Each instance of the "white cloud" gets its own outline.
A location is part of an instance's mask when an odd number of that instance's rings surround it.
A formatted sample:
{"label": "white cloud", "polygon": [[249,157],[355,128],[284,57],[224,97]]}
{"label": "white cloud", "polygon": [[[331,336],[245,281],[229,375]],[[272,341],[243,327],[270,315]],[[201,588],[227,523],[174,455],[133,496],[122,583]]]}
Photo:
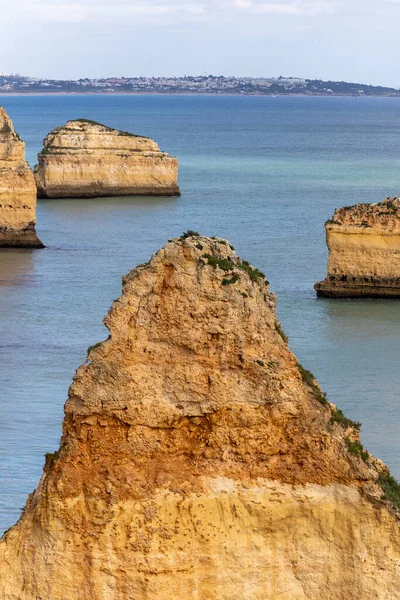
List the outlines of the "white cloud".
{"label": "white cloud", "polygon": [[109,19],[116,21],[122,18],[136,17],[136,19],[154,17],[164,17],[170,15],[202,15],[205,11],[204,6],[196,2],[193,3],[187,2],[182,3],[178,1],[173,4],[161,0],[160,2],[152,4],[143,1],[135,2],[116,2],[112,5],[107,1],[92,1],[80,2],[65,0],[58,2],[39,2],[26,4],[24,10],[31,15],[32,20],[47,22],[64,22],[77,23],[92,19],[96,19],[100,20]]}
{"label": "white cloud", "polygon": [[335,11],[336,4],[327,0],[300,0],[289,2],[260,2],[249,0],[236,0],[235,3],[236,8],[240,10],[245,10],[254,14],[264,14],[290,16],[303,15],[314,15],[332,13]]}

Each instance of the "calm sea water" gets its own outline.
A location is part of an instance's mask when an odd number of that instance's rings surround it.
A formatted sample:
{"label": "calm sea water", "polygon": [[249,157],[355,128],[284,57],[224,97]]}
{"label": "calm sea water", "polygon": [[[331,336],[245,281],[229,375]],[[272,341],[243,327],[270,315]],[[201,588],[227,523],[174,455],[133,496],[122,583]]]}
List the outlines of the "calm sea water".
{"label": "calm sea water", "polygon": [[39,201],[37,230],[47,249],[39,251],[1,251],[0,256],[0,532],[16,521],[28,494],[37,486],[46,453],[58,448],[64,403],[74,370],[84,361],[88,346],[108,336],[101,320],[121,288],[121,275],[148,258],[169,239],[188,229],[228,238],[241,256],[265,271],[278,298],[278,313],[300,362],[315,373],[328,396],[350,417],[363,423],[363,443],[390,466],[394,475],[400,478],[400,368],[400,305],[398,301],[316,300],[312,285],[325,276],[327,256],[323,224],[337,206],[376,200],[400,193],[400,99],[149,96],[5,96],[0,98],[27,146],[27,157],[33,166],[45,133],[69,119],[84,117],[155,138],[163,149],[179,158],[182,198],[123,198],[84,200]]}

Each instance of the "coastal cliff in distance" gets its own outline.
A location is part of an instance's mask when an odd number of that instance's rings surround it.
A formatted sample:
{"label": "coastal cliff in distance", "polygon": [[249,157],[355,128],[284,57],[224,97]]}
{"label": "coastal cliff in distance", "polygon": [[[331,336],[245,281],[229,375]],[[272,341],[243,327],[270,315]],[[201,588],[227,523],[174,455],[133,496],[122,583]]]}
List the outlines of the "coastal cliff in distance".
{"label": "coastal cliff in distance", "polygon": [[131,195],[151,195],[174,196],[180,195],[178,184],[178,160],[159,150],[157,143],[148,138],[117,130],[86,119],[70,120],[63,126],[55,129],[47,135],[44,141],[44,147],[38,156],[38,163],[34,170],[38,193],[38,197],[53,198],[80,198]]}
{"label": "coastal cliff in distance", "polygon": [[39,248],[44,247],[35,232],[36,214],[36,186],[32,171],[25,159],[25,144],[14,130],[12,122],[4,108],[0,106],[0,248],[9,247]]}
{"label": "coastal cliff in distance", "polygon": [[314,284],[319,297],[355,297],[400,298],[400,198],[389,197],[379,203],[354,205],[337,209],[332,219],[326,222],[326,239],[329,252],[327,276],[324,281]]}
{"label": "coastal cliff in distance", "polygon": [[31,494],[20,520],[0,540],[0,600],[179,600],[389,600],[400,599],[400,539],[399,514],[400,488],[383,464],[364,449],[359,440],[359,424],[351,422],[325,398],[312,374],[302,367],[287,347],[287,339],[276,317],[276,301],[262,272],[239,258],[227,240],[203,237],[190,231],[158,251],[147,264],[140,265],[123,278],[123,295],[114,302],[104,321],[110,333],[108,339],[89,348],[86,362],[76,371],[66,404],[60,450],[46,456],[44,473],[36,491]]}

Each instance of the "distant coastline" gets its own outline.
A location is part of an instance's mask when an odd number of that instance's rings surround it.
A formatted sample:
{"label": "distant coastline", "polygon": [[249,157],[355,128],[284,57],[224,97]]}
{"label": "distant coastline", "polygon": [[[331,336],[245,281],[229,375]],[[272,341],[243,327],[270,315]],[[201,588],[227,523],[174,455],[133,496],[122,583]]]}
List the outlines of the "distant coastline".
{"label": "distant coastline", "polygon": [[267,97],[274,98],[278,97],[285,98],[294,97],[311,98],[316,97],[323,98],[337,98],[341,97],[346,98],[400,98],[400,93],[391,95],[375,94],[364,95],[348,94],[321,94],[323,93],[307,94],[296,93],[290,94],[255,94],[250,93],[246,94],[231,92],[218,93],[206,92],[157,92],[153,91],[137,92],[64,92],[47,92],[8,92],[0,91],[0,97],[41,96],[103,96],[173,96],[185,96],[208,97]]}
{"label": "distant coastline", "polygon": [[212,76],[214,75],[174,77],[114,77],[102,79],[61,80],[31,78],[19,75],[0,73],[0,95],[58,95],[62,94],[75,95],[87,94],[102,95],[142,95],[149,94],[160,95],[265,96],[310,96],[379,97],[400,97],[400,89],[388,87],[340,81],[313,80],[294,77],[262,78]]}

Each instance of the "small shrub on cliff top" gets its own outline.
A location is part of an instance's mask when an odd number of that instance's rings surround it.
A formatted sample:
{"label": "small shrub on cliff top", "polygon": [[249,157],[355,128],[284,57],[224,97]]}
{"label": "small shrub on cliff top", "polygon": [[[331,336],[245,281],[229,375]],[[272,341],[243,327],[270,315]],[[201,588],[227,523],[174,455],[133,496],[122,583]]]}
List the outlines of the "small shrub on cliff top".
{"label": "small shrub on cliff top", "polygon": [[[241,269],[243,271],[247,273],[252,281],[259,281],[263,279],[265,280],[265,285],[269,286],[269,282],[265,278],[265,274],[258,269],[253,267],[246,261],[239,260],[239,261],[232,263],[228,258],[224,258],[213,255],[207,253],[203,254],[203,258],[207,259],[208,264],[214,268],[218,267],[224,271],[231,271],[235,268]],[[230,281],[230,283],[234,283],[234,281]]]}
{"label": "small shrub on cliff top", "polygon": [[87,123],[92,125],[96,125],[104,127],[108,129],[112,129],[111,128],[93,120],[88,119],[84,118],[79,118],[75,120],[78,122],[85,123]]}
{"label": "small shrub on cliff top", "polygon": [[385,472],[381,472],[378,478],[377,483],[381,488],[384,493],[383,500],[388,500],[393,503],[396,507],[400,509],[400,484],[389,473]]}
{"label": "small shrub on cliff top", "polygon": [[[253,267],[246,261],[241,261],[237,266],[242,270],[247,273],[252,281],[257,281],[261,279],[265,279],[265,274],[261,271],[258,269]],[[268,282],[266,281],[266,282],[268,286]]]}
{"label": "small shrub on cliff top", "polygon": [[365,462],[367,462],[369,457],[369,452],[365,451],[363,445],[359,442],[350,440],[347,436],[344,441],[345,441],[348,451],[355,456],[359,457],[360,458]]}
{"label": "small shrub on cliff top", "polygon": [[352,427],[355,429],[360,430],[361,426],[361,422],[355,422],[351,420],[344,416],[343,412],[339,409],[336,409],[332,414],[331,418],[330,419],[331,424],[337,423],[344,427],[345,428]]}
{"label": "small shrub on cliff top", "polygon": [[235,265],[228,260],[229,259],[222,258],[206,253],[207,254],[203,254],[203,258],[207,258],[207,263],[215,269],[217,267],[224,271],[232,271]]}
{"label": "small shrub on cliff top", "polygon": [[77,122],[85,123],[93,125],[100,126],[107,130],[112,132],[116,132],[118,136],[137,137],[142,137],[146,139],[150,139],[145,136],[138,135],[130,132],[122,131],[113,128],[93,120],[82,118],[76,119]]}
{"label": "small shrub on cliff top", "polygon": [[198,237],[201,235],[197,232],[192,230],[188,230],[181,235],[180,239],[182,240],[186,239],[190,237]]}
{"label": "small shrub on cliff top", "polygon": [[297,362],[296,366],[300,373],[303,382],[311,388],[313,392],[315,397],[321,404],[325,405],[327,404],[327,400],[325,396],[321,391],[319,387],[316,382],[316,379],[312,373],[306,369],[298,362]]}

